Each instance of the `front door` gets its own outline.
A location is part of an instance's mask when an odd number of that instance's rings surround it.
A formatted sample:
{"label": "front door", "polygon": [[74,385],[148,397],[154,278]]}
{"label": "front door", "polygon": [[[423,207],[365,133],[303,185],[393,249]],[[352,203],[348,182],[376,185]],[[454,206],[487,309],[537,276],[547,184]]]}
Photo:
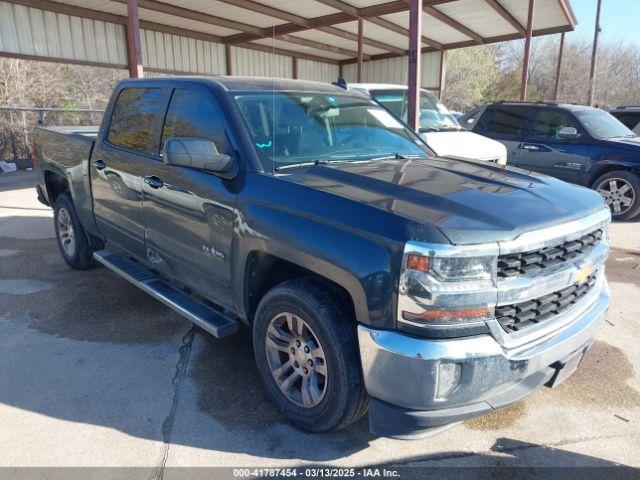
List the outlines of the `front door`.
{"label": "front door", "polygon": [[99,231],[112,242],[138,257],[144,257],[144,229],[142,203],[142,165],[157,155],[160,127],[159,123],[163,92],[163,88],[132,88],[126,87],[119,92],[110,118],[108,131],[101,133],[105,136],[98,142],[91,157],[90,173],[94,214]]}
{"label": "front door", "polygon": [[[537,109],[530,128],[521,147],[517,166],[549,175],[566,181],[575,183],[588,166],[589,156],[589,146],[578,122],[567,112],[552,108]],[[575,127],[582,136],[576,140],[561,139],[557,133],[564,127]]]}
{"label": "front door", "polygon": [[[231,307],[231,283],[230,272],[236,196],[233,181],[223,179],[211,173],[183,167],[165,165],[162,161],[148,160],[145,165],[143,183],[143,204],[147,258],[156,269],[188,286],[198,293],[220,305]],[[162,131],[161,147],[169,137],[187,137],[204,138],[214,141],[220,153],[234,155],[225,128],[225,117],[212,93],[207,88],[194,86],[187,88],[177,88],[173,91]]]}

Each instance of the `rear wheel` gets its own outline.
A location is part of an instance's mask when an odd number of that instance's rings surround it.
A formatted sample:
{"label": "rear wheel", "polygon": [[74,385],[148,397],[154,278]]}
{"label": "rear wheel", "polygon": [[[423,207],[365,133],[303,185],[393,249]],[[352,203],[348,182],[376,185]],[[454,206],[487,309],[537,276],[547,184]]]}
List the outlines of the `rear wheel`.
{"label": "rear wheel", "polygon": [[340,429],[356,421],[367,411],[368,401],[361,370],[355,323],[349,316],[331,291],[318,282],[311,279],[297,279],[282,283],[268,292],[258,306],[253,329],[253,343],[258,370],[273,401],[292,422],[305,429],[316,432],[324,432]]}
{"label": "rear wheel", "polygon": [[59,195],[54,204],[54,226],[60,251],[67,264],[73,268],[78,270],[82,270],[94,267],[93,250],[86,234],[77,216],[76,212],[69,194],[65,192]]}
{"label": "rear wheel", "polygon": [[594,182],[594,188],[601,194],[604,199],[606,204],[610,207],[613,219],[618,220],[628,220],[633,218],[640,213],[640,179],[636,173],[625,171],[615,171],[604,174]]}

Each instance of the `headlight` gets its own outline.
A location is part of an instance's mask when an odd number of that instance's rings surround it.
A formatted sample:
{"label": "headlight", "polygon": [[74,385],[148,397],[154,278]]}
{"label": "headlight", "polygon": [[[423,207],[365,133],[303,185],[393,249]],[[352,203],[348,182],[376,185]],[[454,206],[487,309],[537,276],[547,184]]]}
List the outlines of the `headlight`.
{"label": "headlight", "polygon": [[462,248],[446,245],[437,245],[409,242],[406,244],[399,287],[398,321],[416,327],[438,328],[482,326],[485,320],[492,319],[497,298],[497,266],[498,244],[489,244],[476,247],[468,246]]}

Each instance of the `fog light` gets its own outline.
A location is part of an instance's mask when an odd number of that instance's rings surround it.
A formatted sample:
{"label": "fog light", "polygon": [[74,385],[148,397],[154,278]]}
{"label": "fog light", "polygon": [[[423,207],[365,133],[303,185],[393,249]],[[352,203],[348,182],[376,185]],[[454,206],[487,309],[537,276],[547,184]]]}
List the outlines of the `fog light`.
{"label": "fog light", "polygon": [[436,399],[443,399],[455,389],[460,382],[461,374],[461,365],[457,363],[450,363],[440,363],[438,367],[438,373],[436,389]]}

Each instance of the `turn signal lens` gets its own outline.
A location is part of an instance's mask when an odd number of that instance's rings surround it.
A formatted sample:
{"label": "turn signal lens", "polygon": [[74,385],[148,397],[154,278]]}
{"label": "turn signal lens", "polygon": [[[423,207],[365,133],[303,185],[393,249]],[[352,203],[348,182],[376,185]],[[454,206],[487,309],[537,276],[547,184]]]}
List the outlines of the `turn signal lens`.
{"label": "turn signal lens", "polygon": [[429,261],[428,257],[418,254],[412,253],[407,256],[406,268],[410,270],[414,270],[426,272],[429,270]]}
{"label": "turn signal lens", "polygon": [[419,314],[403,311],[402,316],[404,320],[427,323],[458,322],[462,320],[484,318],[493,314],[493,309],[488,307],[482,307],[484,308],[479,308],[464,310],[428,310]]}

